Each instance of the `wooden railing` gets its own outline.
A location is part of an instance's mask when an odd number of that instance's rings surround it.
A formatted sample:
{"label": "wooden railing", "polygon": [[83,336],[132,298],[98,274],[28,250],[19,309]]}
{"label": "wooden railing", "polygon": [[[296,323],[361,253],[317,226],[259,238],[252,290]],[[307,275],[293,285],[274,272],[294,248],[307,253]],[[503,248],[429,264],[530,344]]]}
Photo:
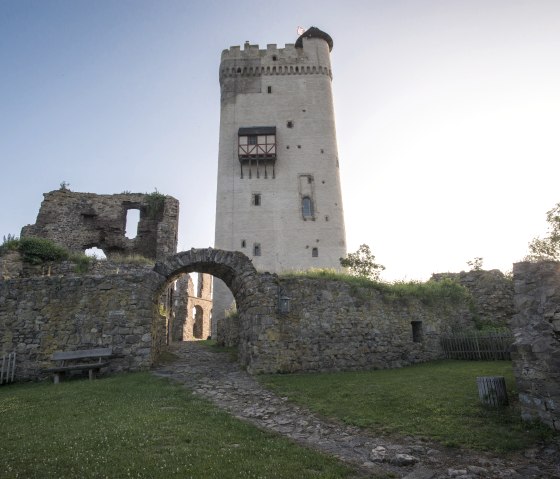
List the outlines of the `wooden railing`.
{"label": "wooden railing", "polygon": [[446,358],[451,359],[482,360],[511,360],[510,348],[514,340],[512,333],[497,333],[469,332],[471,333],[445,335],[440,338],[440,343]]}

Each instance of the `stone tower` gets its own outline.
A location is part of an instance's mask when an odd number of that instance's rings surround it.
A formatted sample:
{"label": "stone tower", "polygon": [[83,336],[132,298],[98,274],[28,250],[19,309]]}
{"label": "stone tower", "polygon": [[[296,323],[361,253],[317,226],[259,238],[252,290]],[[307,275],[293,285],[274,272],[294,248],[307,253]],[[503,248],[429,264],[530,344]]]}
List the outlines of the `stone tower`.
{"label": "stone tower", "polygon": [[[221,106],[215,239],[215,248],[241,251],[251,258],[257,270],[279,273],[285,271],[315,268],[340,268],[339,258],[346,255],[345,232],[331,83],[332,77],[330,58],[333,42],[331,36],[312,26],[298,38],[295,44],[286,44],[284,49],[270,43],[265,50],[246,42],[243,48],[236,46],[222,52],[220,68]],[[218,321],[232,302],[232,297],[222,281],[215,280],[213,316]]]}

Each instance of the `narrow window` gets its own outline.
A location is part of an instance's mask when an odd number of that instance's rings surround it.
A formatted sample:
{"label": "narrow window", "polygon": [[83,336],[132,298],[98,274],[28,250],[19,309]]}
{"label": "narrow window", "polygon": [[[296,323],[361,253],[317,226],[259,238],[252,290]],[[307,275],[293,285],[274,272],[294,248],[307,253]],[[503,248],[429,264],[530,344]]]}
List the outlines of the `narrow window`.
{"label": "narrow window", "polygon": [[305,195],[302,199],[302,214],[304,218],[310,218],[314,216],[314,212],[313,203],[310,197],[306,196]]}
{"label": "narrow window", "polygon": [[248,143],[250,145],[256,145],[257,143],[257,136],[255,135],[251,135],[247,137]]}
{"label": "narrow window", "polygon": [[287,124],[287,128],[293,128],[294,123],[292,122],[294,121],[288,121]]}
{"label": "narrow window", "polygon": [[261,256],[261,247],[260,243],[254,243],[253,250],[253,256]]}
{"label": "narrow window", "polygon": [[268,94],[271,94],[272,92],[272,86],[268,86],[267,89]]}
{"label": "narrow window", "polygon": [[246,247],[246,240],[244,239],[242,240],[241,241],[241,247],[244,248]]}
{"label": "narrow window", "polygon": [[273,61],[277,61],[277,56],[275,55],[273,55],[272,58]]}
{"label": "narrow window", "polygon": [[313,247],[315,248],[312,248],[312,257],[317,257],[319,256],[318,252],[318,248],[317,247]]}
{"label": "narrow window", "polygon": [[252,204],[255,206],[260,206],[261,204],[261,194],[259,193],[254,193],[252,196]]}
{"label": "narrow window", "polygon": [[125,236],[130,239],[136,238],[138,230],[138,226],[140,218],[140,209],[128,209],[127,212],[126,217]]}
{"label": "narrow window", "polygon": [[422,342],[423,338],[422,323],[422,321],[413,321],[411,322],[412,328],[412,338],[413,342]]}

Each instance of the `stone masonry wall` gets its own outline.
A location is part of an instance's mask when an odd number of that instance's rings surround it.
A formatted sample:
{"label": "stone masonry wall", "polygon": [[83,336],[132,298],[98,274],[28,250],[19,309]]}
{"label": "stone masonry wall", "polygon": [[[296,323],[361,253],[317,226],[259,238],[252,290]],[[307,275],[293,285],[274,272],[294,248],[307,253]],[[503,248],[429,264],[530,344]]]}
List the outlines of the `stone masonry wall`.
{"label": "stone masonry wall", "polygon": [[480,325],[484,326],[507,327],[514,312],[513,307],[513,281],[498,270],[474,270],[469,272],[462,271],[459,273],[440,273],[432,275],[432,280],[440,280],[445,278],[449,278],[457,282],[469,290],[473,298],[478,318],[477,321]]}
{"label": "stone masonry wall", "polygon": [[[179,206],[178,200],[169,196],[165,196],[160,210],[151,211],[150,206],[151,194],[127,193],[111,195],[99,195],[91,193],[70,192],[67,188],[44,193],[44,198],[35,224],[22,227],[21,237],[31,236],[49,239],[73,252],[83,253],[87,248],[96,247],[102,249],[108,258],[118,254],[123,255],[137,254],[152,259],[161,259],[176,252]],[[127,217],[127,210],[138,209],[140,214],[136,237],[132,239],[126,237],[125,232]]]}
{"label": "stone masonry wall", "polygon": [[[282,314],[275,308],[256,315],[252,323],[232,318],[221,323],[219,339],[226,344],[236,339],[236,328],[252,328],[252,332],[245,331],[239,336],[249,338],[249,369],[254,372],[280,372],[346,370],[372,368],[391,368],[441,358],[442,354],[439,344],[439,335],[471,324],[471,314],[467,304],[454,304],[446,303],[427,305],[412,298],[406,301],[391,300],[384,294],[374,290],[352,286],[344,282],[322,279],[297,278],[291,279],[276,277],[276,287],[269,288],[269,294],[276,296],[280,293],[290,298],[290,313]],[[417,336],[413,335],[413,321],[417,330]]]}
{"label": "stone masonry wall", "polygon": [[[43,377],[42,369],[50,365],[49,356],[56,350],[85,349],[100,346],[111,346],[119,357],[112,361],[110,370],[137,370],[149,367],[173,336],[173,317],[159,315],[161,311],[171,311],[174,299],[166,285],[185,274],[197,271],[215,275],[228,284],[237,302],[239,320],[226,333],[226,341],[238,340],[239,361],[252,373],[341,370],[398,367],[441,357],[439,334],[468,326],[471,316],[467,304],[445,301],[427,305],[414,298],[396,300],[374,289],[357,287],[341,281],[304,278],[282,278],[270,273],[257,274],[249,258],[238,252],[209,249],[182,252],[156,264],[153,270],[141,269],[102,275],[81,275],[73,274],[14,278],[0,281],[0,352],[18,351],[18,380]],[[290,297],[290,312],[279,312],[279,297]]]}
{"label": "stone masonry wall", "polygon": [[524,262],[515,264],[513,269],[515,290],[514,303],[516,312],[511,322],[511,328],[516,338],[512,353],[513,364],[522,411],[522,417],[526,420],[539,420],[554,429],[560,430],[560,262],[544,261],[537,263]]}
{"label": "stone masonry wall", "polygon": [[0,281],[0,353],[17,352],[17,366],[16,375],[18,380],[33,379],[45,376],[41,370],[52,365],[49,358],[54,351],[62,350],[87,349],[97,347],[111,347],[119,357],[111,360],[110,371],[124,371],[144,369],[150,366],[153,357],[161,347],[161,325],[153,321],[154,313],[153,291],[161,281],[158,275],[150,271],[141,271],[136,273],[99,276],[86,275],[31,277]]}

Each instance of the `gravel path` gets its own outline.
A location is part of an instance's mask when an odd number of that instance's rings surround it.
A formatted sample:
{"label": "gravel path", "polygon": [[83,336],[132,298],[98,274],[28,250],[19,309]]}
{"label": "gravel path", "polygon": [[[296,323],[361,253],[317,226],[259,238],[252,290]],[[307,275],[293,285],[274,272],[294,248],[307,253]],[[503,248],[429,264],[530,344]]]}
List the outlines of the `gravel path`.
{"label": "gravel path", "polygon": [[171,349],[178,359],[153,370],[154,375],[167,377],[180,382],[196,394],[207,399],[236,417],[249,422],[260,428],[276,432],[306,446],[336,457],[356,467],[359,474],[365,477],[397,477],[409,479],[440,479],[452,477],[463,479],[490,478],[560,478],[560,450],[558,443],[546,445],[505,458],[462,450],[451,450],[436,444],[421,441],[415,438],[403,437],[397,440],[369,435],[358,429],[325,419],[276,395],[263,387],[229,358],[229,354],[212,350],[196,342],[176,343]]}

